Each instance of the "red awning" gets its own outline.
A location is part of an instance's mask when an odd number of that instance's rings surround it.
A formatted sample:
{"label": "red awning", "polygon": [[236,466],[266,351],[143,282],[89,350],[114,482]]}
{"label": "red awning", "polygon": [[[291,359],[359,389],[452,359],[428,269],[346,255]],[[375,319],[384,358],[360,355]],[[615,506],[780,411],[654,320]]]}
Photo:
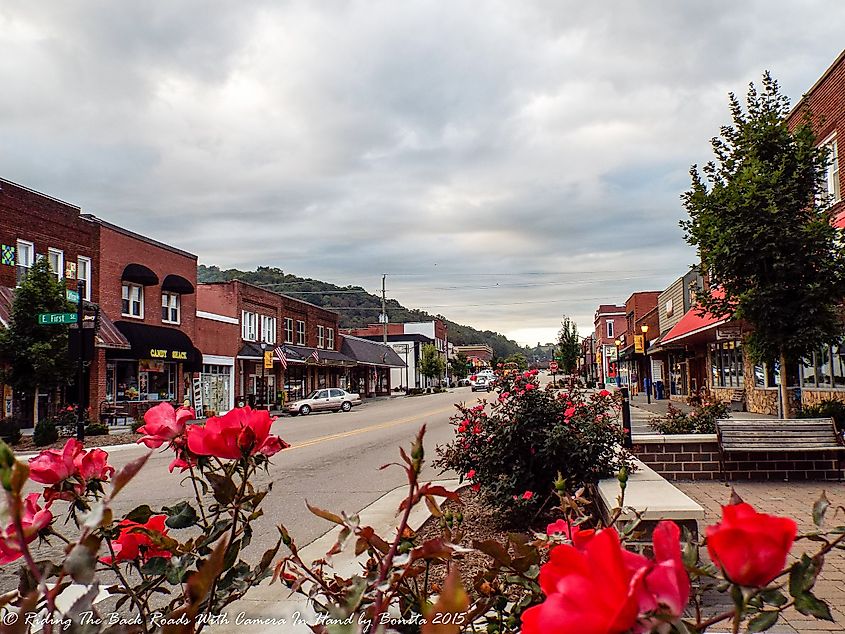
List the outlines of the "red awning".
{"label": "red awning", "polygon": [[695,307],[686,312],[681,319],[660,341],[661,345],[667,345],[714,328],[728,321],[727,317],[718,318],[713,316],[709,312],[701,316],[699,307]]}

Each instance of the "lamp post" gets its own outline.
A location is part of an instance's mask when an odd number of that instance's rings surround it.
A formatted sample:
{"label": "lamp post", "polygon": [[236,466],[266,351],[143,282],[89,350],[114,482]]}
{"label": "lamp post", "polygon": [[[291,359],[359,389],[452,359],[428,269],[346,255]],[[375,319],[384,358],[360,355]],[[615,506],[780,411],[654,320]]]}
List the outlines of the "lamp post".
{"label": "lamp post", "polygon": [[616,360],[615,358],[616,366],[616,381],[617,387],[621,387],[620,357],[620,349],[621,341],[618,337],[616,340],[615,338]]}
{"label": "lamp post", "polygon": [[266,402],[267,385],[266,382],[265,354],[267,346],[266,342],[262,341],[260,345],[262,353],[261,364],[262,371],[261,378],[261,390],[260,394],[261,402],[260,408],[264,406]]}
{"label": "lamp post", "polygon": [[644,376],[644,386],[646,390],[648,404],[651,404],[651,371],[650,364],[647,353],[647,340],[646,338],[649,326],[646,324],[641,325],[641,330],[643,334],[643,347],[644,361],[646,366]]}

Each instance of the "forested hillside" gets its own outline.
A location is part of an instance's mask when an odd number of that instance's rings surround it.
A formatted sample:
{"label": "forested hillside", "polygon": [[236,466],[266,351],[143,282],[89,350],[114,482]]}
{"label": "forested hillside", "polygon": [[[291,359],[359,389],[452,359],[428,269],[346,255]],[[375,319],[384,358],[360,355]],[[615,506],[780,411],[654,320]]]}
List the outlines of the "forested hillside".
{"label": "forested hillside", "polygon": [[[200,264],[198,270],[198,282],[226,281],[237,278],[320,306],[337,310],[340,316],[340,326],[344,328],[362,327],[377,322],[381,307],[381,300],[379,296],[369,293],[359,286],[338,286],[318,280],[287,274],[279,268],[269,267],[259,267],[254,271],[243,271],[236,269],[221,270],[218,266],[207,266]],[[447,324],[450,342],[456,345],[483,343],[490,345],[496,356],[502,358],[518,353],[527,353],[517,343],[496,332],[478,330],[469,326],[458,324],[440,315],[432,315],[424,311],[406,308],[393,299],[387,299],[387,310],[391,323],[415,321],[427,321],[439,317]]]}

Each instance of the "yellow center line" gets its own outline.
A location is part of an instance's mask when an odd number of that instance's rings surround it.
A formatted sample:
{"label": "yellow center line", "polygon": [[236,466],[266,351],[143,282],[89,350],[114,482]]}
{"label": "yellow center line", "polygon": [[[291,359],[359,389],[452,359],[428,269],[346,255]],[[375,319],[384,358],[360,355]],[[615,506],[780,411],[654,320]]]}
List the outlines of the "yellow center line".
{"label": "yellow center line", "polygon": [[401,425],[428,417],[448,412],[455,411],[454,404],[449,407],[435,410],[428,413],[382,423],[338,433],[315,438],[301,443],[291,445],[285,452],[290,452],[291,450],[308,447],[317,444],[328,441],[345,438],[369,432]]}

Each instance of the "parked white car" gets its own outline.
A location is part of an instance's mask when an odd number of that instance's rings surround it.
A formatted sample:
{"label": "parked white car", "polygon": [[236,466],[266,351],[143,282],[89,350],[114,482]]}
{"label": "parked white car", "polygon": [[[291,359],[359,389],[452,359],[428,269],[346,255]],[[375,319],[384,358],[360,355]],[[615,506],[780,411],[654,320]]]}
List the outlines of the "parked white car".
{"label": "parked white car", "polygon": [[340,411],[347,412],[351,410],[353,406],[361,404],[361,399],[358,393],[351,393],[339,388],[323,388],[312,392],[304,398],[292,401],[286,405],[287,412],[294,416],[299,414],[307,415],[312,412],[327,411]]}

